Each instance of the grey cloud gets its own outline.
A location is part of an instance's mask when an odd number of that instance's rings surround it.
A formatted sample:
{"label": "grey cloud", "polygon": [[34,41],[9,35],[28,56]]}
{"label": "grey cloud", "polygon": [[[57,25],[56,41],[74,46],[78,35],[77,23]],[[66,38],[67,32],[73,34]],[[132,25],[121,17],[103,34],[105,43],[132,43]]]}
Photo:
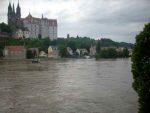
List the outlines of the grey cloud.
{"label": "grey cloud", "polygon": [[[38,2],[34,0],[20,0],[20,5],[21,3],[22,7],[23,16],[27,16],[28,12],[31,9],[27,9],[25,5],[29,5],[33,4],[33,7],[38,4],[40,6],[41,11],[32,10],[31,13],[35,16],[41,17],[41,12],[45,16],[50,18],[52,13],[57,19],[58,17],[58,32],[60,37],[64,36],[68,33],[69,33],[73,36],[79,35],[84,36],[89,36],[95,38],[105,37],[113,39],[117,41],[121,41],[134,42],[136,34],[143,28],[144,24],[150,22],[150,1],[148,0],[38,0]],[[52,10],[48,9],[44,10],[44,8],[43,4],[40,5],[39,3],[48,3],[50,8],[53,5],[57,5],[62,3],[66,4],[71,1],[75,7],[77,11],[75,15],[78,17],[76,21],[70,21],[75,17],[70,12],[68,9],[62,8],[62,9],[58,7],[59,11]],[[0,14],[1,18],[0,21],[7,21],[7,8],[9,1],[10,0],[0,0],[1,7]],[[16,6],[18,0],[11,0],[12,2],[14,1]]]}
{"label": "grey cloud", "polygon": [[85,17],[89,17],[87,18],[83,18],[83,21],[86,22],[86,21],[88,22],[105,23],[114,23],[114,24],[118,23],[122,23],[139,22],[149,22],[150,20],[150,2],[148,0],[144,0],[147,2],[135,2],[135,1],[131,3],[130,4],[129,0],[125,0],[127,1],[123,3],[126,5],[122,6],[121,7],[121,8],[116,11],[112,12],[111,13],[111,8],[109,8],[105,9],[106,6],[101,6],[100,8],[100,4],[95,5],[92,11],[91,9],[91,12],[86,12],[89,14]]}

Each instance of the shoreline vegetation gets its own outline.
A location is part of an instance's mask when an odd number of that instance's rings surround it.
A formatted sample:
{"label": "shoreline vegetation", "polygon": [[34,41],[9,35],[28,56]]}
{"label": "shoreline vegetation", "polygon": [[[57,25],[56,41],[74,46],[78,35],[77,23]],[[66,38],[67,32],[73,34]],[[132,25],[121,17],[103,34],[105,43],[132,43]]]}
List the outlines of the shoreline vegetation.
{"label": "shoreline vegetation", "polygon": [[[120,42],[121,43],[110,40],[112,39],[103,38],[100,40],[95,40],[88,37],[82,37],[76,36],[78,37],[59,38],[55,40],[50,40],[48,37],[43,39],[35,38],[20,39],[6,38],[0,37],[0,56],[1,58],[3,54],[3,50],[5,46],[12,45],[20,45],[24,46],[28,49],[29,48],[37,48],[40,50],[38,51],[43,51],[46,53],[47,53],[48,47],[51,46],[57,46],[59,50],[59,55],[63,58],[81,58],[87,55],[88,56],[90,56],[90,48],[91,46],[96,48],[96,56],[94,55],[91,57],[96,57],[97,59],[102,58],[121,58],[128,57],[128,55],[124,55],[121,51],[119,52],[116,51],[116,49],[123,48],[126,50],[131,49],[133,46],[134,45],[130,43]],[[81,49],[79,48],[86,49],[87,51],[87,53],[82,53],[79,55],[76,51],[77,49]],[[69,47],[72,49],[73,55],[74,56],[69,56],[67,52],[67,47]]]}
{"label": "shoreline vegetation", "polygon": [[117,49],[113,47],[108,47],[106,48],[105,46],[105,48],[101,46],[102,41],[100,40],[98,40],[96,47],[96,55],[95,56],[96,60],[99,60],[101,58],[106,58],[104,59],[113,58],[126,58],[130,57],[129,51],[128,48],[121,48]]}

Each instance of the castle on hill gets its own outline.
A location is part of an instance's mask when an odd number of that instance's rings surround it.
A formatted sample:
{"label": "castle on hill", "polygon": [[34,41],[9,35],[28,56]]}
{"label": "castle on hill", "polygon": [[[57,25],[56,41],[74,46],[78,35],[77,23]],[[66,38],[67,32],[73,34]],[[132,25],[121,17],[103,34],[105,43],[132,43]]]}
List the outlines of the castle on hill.
{"label": "castle on hill", "polygon": [[48,19],[43,17],[43,14],[41,18],[39,18],[33,17],[29,12],[29,15],[27,17],[23,18],[21,18],[21,9],[19,3],[19,1],[16,9],[15,11],[15,8],[14,3],[12,6],[10,2],[9,4],[8,9],[8,15],[7,13],[8,19],[8,24],[10,27],[13,33],[13,37],[14,36],[18,38],[23,38],[21,37],[29,38],[27,37],[38,38],[44,38],[48,37],[52,40],[57,38],[57,20],[55,19]]}

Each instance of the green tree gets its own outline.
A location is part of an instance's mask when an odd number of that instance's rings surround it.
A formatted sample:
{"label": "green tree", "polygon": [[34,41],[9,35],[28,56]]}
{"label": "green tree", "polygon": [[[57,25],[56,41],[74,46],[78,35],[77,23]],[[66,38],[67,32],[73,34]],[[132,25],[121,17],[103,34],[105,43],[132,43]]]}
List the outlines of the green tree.
{"label": "green tree", "polygon": [[60,45],[59,48],[59,53],[61,57],[66,57],[67,55],[67,47],[64,45]]}
{"label": "green tree", "polygon": [[44,38],[46,39],[42,39],[41,51],[42,50],[43,50],[47,53],[48,52],[48,48],[51,44],[51,40],[48,38]]}
{"label": "green tree", "polygon": [[98,40],[96,46],[96,56],[95,57],[97,61],[100,57],[101,49],[101,42],[102,41]]}
{"label": "green tree", "polygon": [[101,58],[116,58],[117,56],[117,51],[113,48],[110,48],[106,49],[102,49],[100,55]]}
{"label": "green tree", "polygon": [[133,85],[133,87],[138,94],[139,98],[139,113],[150,113],[150,81],[150,23],[146,25],[142,32],[138,33],[140,34],[136,36],[136,41],[135,45],[133,49],[132,60],[132,71],[134,80]]}
{"label": "green tree", "polygon": [[3,57],[3,50],[0,49],[0,58]]}
{"label": "green tree", "polygon": [[11,29],[10,28],[7,24],[3,23],[0,23],[0,28],[1,32],[11,33]]}
{"label": "green tree", "polygon": [[101,43],[99,39],[96,46],[96,53],[99,54],[100,54],[101,50]]}
{"label": "green tree", "polygon": [[35,57],[31,50],[27,50],[26,58],[29,59],[31,59]]}
{"label": "green tree", "polygon": [[129,57],[129,52],[127,48],[124,48],[123,51],[123,57],[127,57],[125,58]]}
{"label": "green tree", "polygon": [[75,41],[69,41],[67,44],[67,46],[71,48],[73,51],[74,53],[76,51],[77,47]]}

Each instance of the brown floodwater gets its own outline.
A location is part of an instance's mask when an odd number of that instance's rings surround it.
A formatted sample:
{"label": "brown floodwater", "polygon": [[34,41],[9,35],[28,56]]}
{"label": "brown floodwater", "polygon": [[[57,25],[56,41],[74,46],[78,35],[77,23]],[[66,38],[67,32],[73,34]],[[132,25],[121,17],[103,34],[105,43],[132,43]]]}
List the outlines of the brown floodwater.
{"label": "brown floodwater", "polygon": [[0,113],[137,113],[138,105],[137,99],[137,95],[132,88],[132,83],[133,81],[131,71],[131,63],[130,59],[111,59],[96,61],[93,59],[66,59],[64,60],[58,60],[42,61],[38,64],[32,64],[31,62],[19,61],[8,61],[10,62],[2,61],[0,63]]}

